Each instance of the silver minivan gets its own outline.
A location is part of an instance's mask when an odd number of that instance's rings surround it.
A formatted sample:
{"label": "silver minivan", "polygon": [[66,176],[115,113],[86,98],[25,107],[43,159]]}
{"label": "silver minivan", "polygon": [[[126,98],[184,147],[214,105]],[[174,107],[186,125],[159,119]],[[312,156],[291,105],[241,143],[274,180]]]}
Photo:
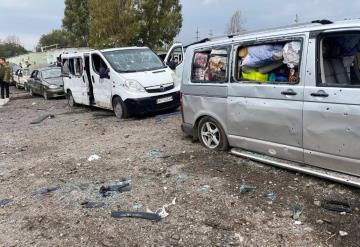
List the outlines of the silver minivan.
{"label": "silver minivan", "polygon": [[216,39],[188,47],[185,56],[181,90],[182,94],[183,131],[197,139],[207,148],[215,150],[226,150],[233,146],[232,153],[263,162],[328,178],[360,187],[360,183],[350,181],[345,174],[360,178],[360,20],[350,20],[333,23],[324,19],[306,24]]}

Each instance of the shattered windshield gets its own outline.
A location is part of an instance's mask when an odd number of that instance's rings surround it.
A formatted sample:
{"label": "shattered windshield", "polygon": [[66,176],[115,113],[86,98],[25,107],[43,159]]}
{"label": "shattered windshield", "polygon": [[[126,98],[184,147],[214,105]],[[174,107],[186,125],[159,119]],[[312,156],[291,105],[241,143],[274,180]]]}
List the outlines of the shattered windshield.
{"label": "shattered windshield", "polygon": [[118,50],[105,52],[103,53],[106,58],[117,72],[121,72],[125,73],[136,72],[147,71],[165,68],[165,66],[163,62],[154,52],[149,49],[129,49],[127,50]]}
{"label": "shattered windshield", "polygon": [[61,68],[55,68],[51,69],[42,71],[42,73],[43,79],[47,79],[61,77]]}

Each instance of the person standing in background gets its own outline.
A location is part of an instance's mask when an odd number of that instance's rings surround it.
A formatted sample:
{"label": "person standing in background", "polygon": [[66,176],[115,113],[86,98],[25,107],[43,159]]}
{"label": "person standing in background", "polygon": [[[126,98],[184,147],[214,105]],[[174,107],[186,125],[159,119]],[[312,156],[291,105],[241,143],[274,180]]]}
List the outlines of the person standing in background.
{"label": "person standing in background", "polygon": [[8,103],[10,96],[10,92],[9,87],[12,80],[12,76],[11,69],[10,65],[7,63],[6,62],[5,58],[0,58],[0,77],[1,97],[2,102],[4,104]]}

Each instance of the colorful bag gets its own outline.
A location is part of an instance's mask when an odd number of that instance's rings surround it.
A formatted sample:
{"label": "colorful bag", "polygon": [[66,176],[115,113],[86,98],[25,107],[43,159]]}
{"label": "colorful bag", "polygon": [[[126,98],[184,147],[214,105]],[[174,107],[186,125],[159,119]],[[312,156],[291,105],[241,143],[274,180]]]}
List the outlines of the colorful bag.
{"label": "colorful bag", "polygon": [[247,80],[261,82],[267,82],[269,78],[269,74],[263,74],[257,71],[254,70],[250,72],[242,72],[242,80]]}
{"label": "colorful bag", "polygon": [[210,56],[206,53],[196,53],[195,56],[194,63],[194,67],[198,68],[202,68],[205,69],[207,65],[209,57]]}
{"label": "colorful bag", "polygon": [[301,42],[297,41],[293,41],[286,44],[283,49],[283,55],[284,59],[283,62],[290,68],[294,68],[299,66],[300,58]]}
{"label": "colorful bag", "polygon": [[254,46],[248,47],[248,54],[243,61],[243,66],[246,66],[256,68],[266,65],[270,64],[274,61],[274,56],[283,50],[283,46],[281,45],[257,45],[259,46]]}
{"label": "colorful bag", "polygon": [[226,80],[227,66],[227,57],[223,56],[219,56],[215,55],[217,56],[213,56],[210,58],[208,66],[209,80],[214,81],[222,81]]}

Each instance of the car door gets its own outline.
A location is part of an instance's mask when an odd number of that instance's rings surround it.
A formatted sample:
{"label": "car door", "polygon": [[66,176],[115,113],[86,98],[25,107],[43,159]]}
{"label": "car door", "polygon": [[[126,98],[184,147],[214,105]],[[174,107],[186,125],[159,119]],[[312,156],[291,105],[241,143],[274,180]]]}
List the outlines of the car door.
{"label": "car door", "polygon": [[93,90],[95,105],[103,108],[112,109],[111,101],[112,91],[113,85],[109,73],[107,77],[101,78],[100,74],[105,71],[109,71],[110,67],[109,65],[100,52],[92,52],[91,55],[91,79],[93,86]]}
{"label": "car door", "polygon": [[[246,42],[235,46],[233,58],[234,58],[234,82],[229,86],[228,111],[228,115],[229,137],[230,145],[280,158],[294,161],[303,162],[303,147],[302,119],[304,84],[303,75],[306,62],[302,62],[296,68],[298,76],[296,82],[288,82],[287,74],[288,66],[280,61],[278,61],[279,71],[275,81],[270,82],[270,78],[273,72],[264,74],[255,74],[255,70],[251,70],[257,78],[251,79],[245,79],[245,68],[241,67],[247,56],[240,54],[245,50],[264,45],[276,45],[281,54],[281,48],[292,41],[300,43],[302,47],[300,51],[301,61],[306,61],[306,50],[304,45],[307,39],[307,34],[288,37],[275,37]],[[280,76],[283,69],[285,74]],[[236,78],[244,78],[239,80]]]}
{"label": "car door", "polygon": [[73,69],[71,70],[72,78],[73,83],[76,85],[76,98],[78,98],[78,103],[88,105],[88,99],[86,82],[84,77],[83,60],[83,56],[79,56],[81,57],[76,57],[72,59],[73,65]]}
{"label": "car door", "polygon": [[42,87],[43,89],[43,87],[41,79],[42,75],[41,71],[38,71],[34,80],[34,92],[37,94],[42,95],[43,93]]}
{"label": "car door", "polygon": [[184,60],[184,49],[182,44],[180,43],[175,43],[170,49],[166,56],[164,61],[167,66],[174,71],[178,79],[181,80],[184,66],[183,62]]}
{"label": "car door", "polygon": [[359,144],[360,132],[360,55],[359,51],[360,45],[360,30],[353,30],[347,30],[327,31],[320,33],[313,33],[309,43],[309,57],[307,69],[307,84],[305,90],[304,101],[304,154],[305,162],[312,165],[349,174],[360,176],[360,146]]}

